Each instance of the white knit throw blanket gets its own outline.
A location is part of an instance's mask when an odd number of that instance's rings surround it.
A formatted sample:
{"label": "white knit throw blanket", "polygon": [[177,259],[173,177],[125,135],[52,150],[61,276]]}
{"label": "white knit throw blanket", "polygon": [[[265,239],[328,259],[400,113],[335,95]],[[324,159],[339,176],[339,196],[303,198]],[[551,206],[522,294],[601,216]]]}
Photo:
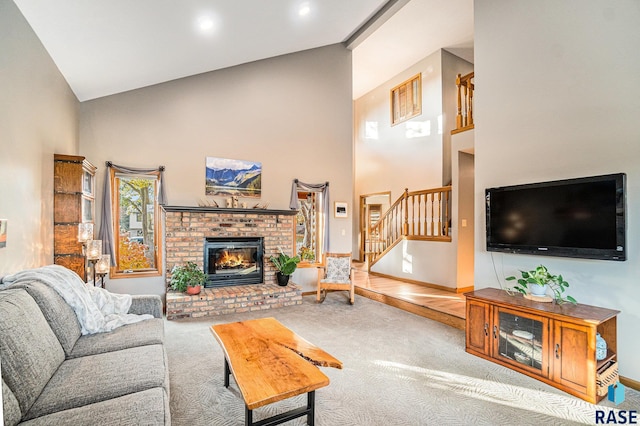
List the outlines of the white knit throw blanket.
{"label": "white knit throw blanket", "polygon": [[73,309],[81,326],[82,335],[111,331],[123,325],[134,323],[154,317],[148,314],[138,315],[128,313],[132,299],[129,294],[117,294],[111,293],[104,289],[86,285],[75,272],[59,265],[49,265],[43,267],[22,271],[2,278],[2,289],[16,284],[37,281],[44,283],[55,290]]}

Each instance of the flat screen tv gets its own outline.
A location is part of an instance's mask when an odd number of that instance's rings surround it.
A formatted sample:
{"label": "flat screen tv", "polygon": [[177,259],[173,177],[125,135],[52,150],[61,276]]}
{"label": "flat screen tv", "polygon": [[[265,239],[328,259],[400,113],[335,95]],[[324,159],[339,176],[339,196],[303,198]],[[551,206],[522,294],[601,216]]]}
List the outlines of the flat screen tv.
{"label": "flat screen tv", "polygon": [[614,174],[485,189],[486,209],[486,246],[488,251],[622,261],[626,260],[625,173]]}

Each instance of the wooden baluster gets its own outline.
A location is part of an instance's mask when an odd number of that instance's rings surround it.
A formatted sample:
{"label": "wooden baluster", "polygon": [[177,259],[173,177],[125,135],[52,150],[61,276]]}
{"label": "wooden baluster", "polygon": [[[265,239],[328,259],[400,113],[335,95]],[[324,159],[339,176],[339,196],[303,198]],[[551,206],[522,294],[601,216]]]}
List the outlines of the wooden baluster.
{"label": "wooden baluster", "polygon": [[449,212],[449,205],[450,193],[448,190],[445,194],[445,231],[444,235],[447,236],[449,235],[449,225],[450,221]]}
{"label": "wooden baluster", "polygon": [[404,223],[402,231],[402,235],[408,235],[408,188],[405,188],[404,196],[403,196],[404,214]]}
{"label": "wooden baluster", "polygon": [[431,208],[431,229],[430,236],[435,236],[434,231],[435,224],[434,219],[434,194],[432,193],[430,194]]}
{"label": "wooden baluster", "polygon": [[469,97],[468,90],[468,85],[465,83],[463,86],[464,90],[464,94],[463,101],[464,101],[463,116],[462,120],[463,122],[463,127],[469,126],[468,125],[468,95]]}
{"label": "wooden baluster", "polygon": [[415,197],[413,194],[411,197],[411,208],[410,212],[411,234],[409,235],[416,235],[415,230],[415,212],[416,204]]}
{"label": "wooden baluster", "polygon": [[466,82],[469,86],[469,97],[468,104],[467,121],[467,125],[470,125],[469,126],[474,124],[473,119],[473,84],[472,84],[470,79]]}
{"label": "wooden baluster", "polygon": [[423,230],[421,235],[424,236],[428,236],[428,194],[424,193],[426,194],[423,194],[424,200],[424,205],[423,210],[424,216],[422,226]]}
{"label": "wooden baluster", "polygon": [[437,230],[438,230],[437,235],[440,236],[443,234],[442,221],[441,223],[442,215],[442,192],[438,192],[438,220],[437,225],[438,223]]}
{"label": "wooden baluster", "polygon": [[423,195],[419,194],[417,195],[418,199],[417,216],[416,220],[417,224],[417,234],[415,235],[422,235],[422,196]]}
{"label": "wooden baluster", "polygon": [[457,90],[457,107],[456,124],[456,128],[459,128],[458,129],[462,127],[462,111],[461,88],[461,74],[457,74],[456,82]]}

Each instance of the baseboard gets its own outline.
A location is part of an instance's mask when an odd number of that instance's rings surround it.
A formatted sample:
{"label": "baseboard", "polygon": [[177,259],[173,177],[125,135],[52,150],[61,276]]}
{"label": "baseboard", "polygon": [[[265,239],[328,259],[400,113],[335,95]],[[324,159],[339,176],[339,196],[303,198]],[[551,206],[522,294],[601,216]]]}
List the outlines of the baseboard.
{"label": "baseboard", "polygon": [[630,388],[640,391],[640,381],[637,381],[623,376],[619,376],[619,381],[624,385]]}
{"label": "baseboard", "polygon": [[458,288],[453,288],[435,284],[426,282],[399,277],[389,275],[377,272],[371,271],[370,270],[369,275],[371,275],[394,280],[423,286],[436,289],[454,293],[463,293],[475,290],[473,286]]}

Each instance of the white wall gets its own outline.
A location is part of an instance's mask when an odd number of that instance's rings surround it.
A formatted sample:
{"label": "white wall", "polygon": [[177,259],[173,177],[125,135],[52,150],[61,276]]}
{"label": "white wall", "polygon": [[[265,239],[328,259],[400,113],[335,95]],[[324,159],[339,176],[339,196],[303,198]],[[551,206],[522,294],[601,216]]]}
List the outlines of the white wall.
{"label": "white wall", "polygon": [[452,238],[457,244],[456,285],[457,289],[467,289],[474,286],[474,256],[475,246],[474,241],[475,237],[474,184],[475,175],[474,170],[474,130],[468,130],[451,136],[452,157]]}
{"label": "white wall", "polygon": [[451,131],[456,128],[457,105],[457,87],[455,83],[457,74],[466,75],[474,70],[473,64],[445,50],[441,50],[442,58],[442,96],[443,126],[444,130],[443,135],[443,174],[442,181],[443,185],[449,184],[453,181],[452,170],[452,162],[457,162],[456,153],[452,151],[452,138]]}
{"label": "white wall", "polygon": [[[465,74],[473,70],[472,64],[444,50],[439,50],[414,65],[355,101],[354,114],[355,195],[387,191],[391,191],[391,202],[395,201],[407,187],[410,191],[440,187],[451,182],[451,140],[450,131],[455,128],[455,119],[457,108],[457,92],[455,80],[457,74]],[[409,242],[401,248],[396,247],[373,267],[372,271],[394,276],[453,288],[457,287],[456,270],[456,241],[449,243]],[[391,127],[390,118],[390,89],[418,73],[422,73],[422,114],[406,122]],[[412,138],[408,136],[407,123],[427,123],[428,135]],[[377,127],[377,135],[372,135],[366,128],[372,124]],[[359,218],[354,216],[354,229],[360,229]],[[358,238],[354,236],[354,251],[357,250]]]}
{"label": "white wall", "polygon": [[[355,191],[355,195],[391,191],[391,202],[395,201],[406,189],[415,190],[439,187],[442,183],[442,134],[438,134],[438,118],[442,113],[441,52],[437,51],[355,101],[354,112],[354,120]],[[422,73],[422,114],[405,122],[392,126],[390,122],[390,89],[418,73]],[[429,132],[427,136],[411,138],[407,137],[407,123],[421,123],[426,123]],[[377,138],[365,133],[366,122],[378,127]]]}
{"label": "white wall", "polygon": [[[640,365],[637,361],[640,345],[637,335],[637,325],[640,321],[640,286],[638,282],[640,259],[640,148],[638,121],[640,114],[640,54],[640,6],[636,0],[619,0],[614,3],[592,0],[493,1],[475,1],[475,93],[476,247],[475,288],[500,286],[499,279],[544,262],[552,272],[561,273],[570,284],[570,293],[581,303],[597,305],[622,311],[618,319],[618,351],[621,375],[640,381]],[[485,237],[483,191],[488,187],[610,173],[625,172],[627,176],[627,239],[628,261],[620,262],[502,254],[491,256],[485,249]],[[497,267],[499,278],[493,273],[493,261]]]}
{"label": "white wall", "polygon": [[[196,206],[205,196],[205,160],[207,156],[262,162],[262,197],[241,199],[249,204],[266,203],[273,209],[288,209],[292,180],[296,178],[308,183],[330,182],[330,201],[347,201],[352,215],[352,145],[351,52],[340,44],[268,59],[81,103],[80,152],[98,166],[98,187],[101,194],[105,171],[104,161],[109,160],[122,165],[144,167],[164,165],[169,205]],[[351,247],[351,221],[346,219],[336,219],[330,212],[330,249],[337,251],[349,251]],[[163,292],[164,278],[145,280],[120,279],[108,281],[108,288],[115,291],[144,292]],[[223,197],[218,197],[217,202],[223,206]]]}
{"label": "white wall", "polygon": [[8,219],[7,246],[0,249],[0,276],[24,269],[53,263],[53,153],[78,154],[78,101],[44,48],[14,3],[8,0],[0,0],[0,183],[0,218]]}
{"label": "white wall", "polygon": [[430,242],[410,240],[403,240],[393,248],[370,269],[375,272],[400,278],[445,287],[456,288],[456,255],[457,245],[453,242]]}

